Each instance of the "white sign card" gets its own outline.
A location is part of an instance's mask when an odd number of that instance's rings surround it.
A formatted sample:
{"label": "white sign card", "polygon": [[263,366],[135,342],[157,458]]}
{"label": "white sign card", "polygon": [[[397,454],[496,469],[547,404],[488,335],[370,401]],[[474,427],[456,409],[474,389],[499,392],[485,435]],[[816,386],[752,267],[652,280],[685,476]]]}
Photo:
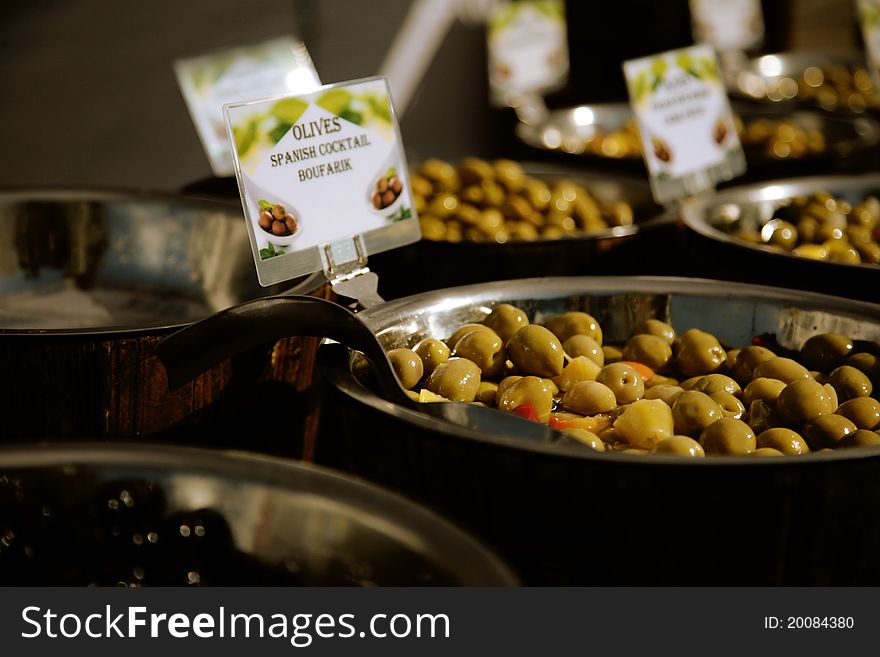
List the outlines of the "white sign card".
{"label": "white sign card", "polygon": [[320,81],[305,45],[291,37],[282,37],[261,43],[224,50],[176,61],[174,68],[180,88],[213,172],[217,176],[231,176],[235,172],[222,109],[224,104],[247,99],[266,97],[286,93],[306,93],[320,87]]}
{"label": "white sign card", "polygon": [[643,153],[655,198],[661,203],[710,189],[720,180],[728,180],[745,171],[745,158],[736,130],[728,98],[720,76],[716,55],[709,45],[697,45],[623,63],[632,109],[638,124]]}
{"label": "white sign card", "polygon": [[745,50],[759,46],[764,39],[764,22],[760,0],[690,0],[690,10],[694,37],[696,41],[708,43],[720,52],[728,51]]}
{"label": "white sign card", "polygon": [[871,73],[875,86],[880,87],[880,0],[857,0],[858,13],[866,52],[868,68]]}
{"label": "white sign card", "polygon": [[564,0],[523,0],[512,2],[508,0],[497,4],[490,15],[487,28],[489,79],[492,98],[496,104],[514,105],[518,96],[548,92],[561,87],[566,81],[569,70],[569,60]]}
{"label": "white sign card", "polygon": [[290,95],[224,105],[229,138],[234,144],[234,164],[260,283],[265,286],[323,269],[322,253],[361,236],[368,255],[420,240],[420,228],[409,190],[407,165],[386,79],[375,77],[326,86],[308,94]]}

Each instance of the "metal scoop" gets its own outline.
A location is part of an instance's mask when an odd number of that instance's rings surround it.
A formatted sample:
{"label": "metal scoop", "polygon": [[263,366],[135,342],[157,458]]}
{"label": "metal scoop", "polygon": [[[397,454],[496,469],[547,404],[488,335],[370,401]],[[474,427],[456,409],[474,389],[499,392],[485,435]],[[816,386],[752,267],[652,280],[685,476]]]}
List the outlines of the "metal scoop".
{"label": "metal scoop", "polygon": [[156,353],[166,368],[169,388],[176,388],[234,355],[261,344],[295,335],[329,338],[360,352],[370,361],[382,396],[388,401],[427,413],[461,426],[542,443],[548,442],[581,445],[577,441],[544,425],[487,407],[460,402],[419,403],[412,400],[401,385],[383,347],[370,329],[351,311],[335,303],[310,296],[282,295],[252,301],[227,309],[174,333],[158,344]]}

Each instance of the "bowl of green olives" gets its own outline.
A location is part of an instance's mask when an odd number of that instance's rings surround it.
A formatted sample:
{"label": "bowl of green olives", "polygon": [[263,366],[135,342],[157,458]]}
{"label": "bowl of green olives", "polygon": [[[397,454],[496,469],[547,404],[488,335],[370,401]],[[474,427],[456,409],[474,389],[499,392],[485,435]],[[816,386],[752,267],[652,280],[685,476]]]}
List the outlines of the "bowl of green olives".
{"label": "bowl of green olives", "polygon": [[805,177],[732,187],[713,196],[686,203],[683,208],[684,221],[689,228],[690,251],[698,266],[706,267],[712,275],[750,282],[772,281],[778,285],[802,288],[877,302],[880,296],[880,175],[868,174],[856,176]]}
{"label": "bowl of green olives", "polygon": [[[441,511],[497,547],[532,584],[862,584],[880,581],[880,566],[869,555],[880,546],[880,435],[880,306],[804,292],[698,279],[572,277],[511,281],[443,290],[390,302],[360,314],[386,348],[410,397],[426,403],[444,400],[483,404],[552,427],[569,440],[536,442],[450,424],[384,400],[372,391],[368,369],[357,355],[335,344],[319,349],[319,367],[327,384],[316,459],[403,491]],[[844,561],[829,556],[855,544],[864,556]]]}
{"label": "bowl of green olives", "polygon": [[[509,278],[596,273],[619,270],[646,272],[663,249],[657,245],[672,235],[678,215],[655,204],[647,181],[630,177],[588,174],[552,164],[520,163],[507,159],[490,161],[468,156],[455,164],[434,158],[423,161],[410,174],[414,206],[419,216],[423,238],[419,243],[370,257],[371,267],[380,274],[380,292],[387,299],[444,287]],[[652,240],[641,239],[650,232]]]}
{"label": "bowl of green olives", "polygon": [[6,586],[341,586],[437,585],[512,586],[518,581],[493,554],[457,528],[415,504],[372,485],[310,464],[230,452],[141,444],[119,447],[98,443],[76,443],[64,445],[0,446],[0,584]]}

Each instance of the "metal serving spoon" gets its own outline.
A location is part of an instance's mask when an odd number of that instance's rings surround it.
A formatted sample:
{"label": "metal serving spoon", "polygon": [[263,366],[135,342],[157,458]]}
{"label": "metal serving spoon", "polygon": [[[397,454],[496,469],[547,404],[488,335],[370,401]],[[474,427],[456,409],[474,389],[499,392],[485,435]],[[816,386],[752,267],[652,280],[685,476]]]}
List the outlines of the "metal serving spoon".
{"label": "metal serving spoon", "polygon": [[487,407],[460,402],[419,403],[412,400],[401,385],[382,346],[374,334],[353,312],[335,303],[310,296],[280,295],[255,300],[232,307],[186,327],[166,338],[157,345],[157,354],[166,368],[169,389],[176,388],[234,355],[261,344],[296,335],[329,338],[360,352],[370,361],[382,396],[388,401],[424,412],[462,426],[542,443],[580,444],[564,434],[544,425]]}

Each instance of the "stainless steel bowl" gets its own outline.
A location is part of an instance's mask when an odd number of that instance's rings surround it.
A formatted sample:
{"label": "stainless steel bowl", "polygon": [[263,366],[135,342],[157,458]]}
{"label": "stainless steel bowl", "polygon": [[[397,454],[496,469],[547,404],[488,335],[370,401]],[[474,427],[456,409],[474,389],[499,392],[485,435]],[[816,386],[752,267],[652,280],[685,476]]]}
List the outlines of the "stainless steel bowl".
{"label": "stainless steel bowl", "polygon": [[4,412],[0,439],[104,436],[110,438],[132,438],[216,417],[224,412],[210,405],[226,391],[227,402],[242,397],[228,386],[235,375],[240,379],[262,378],[295,386],[310,379],[316,343],[292,340],[273,348],[292,357],[283,370],[273,365],[270,353],[254,353],[239,360],[236,374],[229,362],[181,390],[167,392],[163,369],[151,351],[158,340],[175,329],[239,302],[295,288],[297,292],[324,294],[324,276],[310,277],[271,288],[261,288],[257,282],[246,229],[238,204],[202,201],[160,194],[98,190],[27,190],[0,192],[0,358],[5,365],[0,391]]}
{"label": "stainless steel bowl", "polygon": [[[608,203],[622,200],[630,204],[634,212],[634,224],[626,226],[615,226],[602,231],[575,234],[559,239],[512,240],[502,244],[491,242],[454,242],[423,240],[413,245],[370,257],[371,267],[380,274],[380,291],[385,298],[397,298],[434,289],[487,281],[538,276],[557,276],[633,270],[642,267],[648,267],[663,249],[657,246],[667,239],[672,239],[672,231],[678,219],[678,212],[663,209],[654,201],[647,181],[624,176],[613,176],[587,173],[552,164],[525,163],[523,167],[527,174],[549,181],[565,178],[583,185],[599,200]],[[650,234],[654,241],[641,238]]]}
{"label": "stainless steel bowl", "polygon": [[[880,450],[841,450],[804,457],[679,459],[595,452],[550,444],[526,443],[509,437],[455,426],[385,401],[352,376],[350,353],[336,344],[319,349],[319,367],[329,383],[316,460],[386,484],[438,509],[498,547],[530,583],[677,584],[786,584],[863,583],[880,581],[880,563],[873,556],[880,543]],[[360,315],[387,347],[411,345],[423,338],[447,336],[461,323],[481,320],[499,303],[515,303],[536,319],[567,310],[585,310],[598,318],[608,341],[623,340],[640,320],[653,316],[671,322],[678,331],[697,326],[734,345],[748,345],[755,334],[773,332],[783,347],[799,347],[809,336],[831,330],[867,340],[880,340],[880,306],[791,290],[691,279],[587,277],[512,281],[431,292],[372,308]],[[844,553],[853,555],[852,559],[829,558]]]}
{"label": "stainless steel bowl", "polygon": [[735,225],[758,230],[771,219],[775,211],[793,198],[824,191],[853,204],[859,203],[868,195],[880,195],[880,174],[858,176],[831,176],[798,178],[730,188],[713,196],[685,205],[683,209],[684,222],[702,239],[691,244],[690,253],[714,274],[722,278],[741,277],[745,280],[771,282],[873,301],[880,301],[880,266],[868,264],[851,264],[807,259],[761,244],[748,242],[730,233]]}
{"label": "stainless steel bowl", "polygon": [[334,585],[431,585],[512,586],[518,582],[507,567],[463,532],[419,506],[369,484],[307,464],[229,453],[143,445],[118,448],[86,443],[66,446],[0,447],[0,582],[4,585]]}
{"label": "stainless steel bowl", "polygon": [[[551,111],[544,121],[529,124],[522,122],[516,126],[516,133],[523,142],[535,148],[602,160],[622,160],[642,164],[641,149],[637,133],[632,137],[627,137],[623,154],[619,150],[622,144],[620,138],[605,139],[601,137],[625,130],[633,117],[627,103],[604,103]],[[880,142],[880,125],[873,118],[844,115],[837,115],[785,108],[758,107],[743,103],[734,103],[734,112],[746,123],[760,119],[783,120],[805,131],[819,130],[826,140],[823,152],[806,154],[801,157],[774,157],[760,148],[744,145],[749,165],[763,167],[782,162],[814,162],[821,159],[849,157],[863,153]]]}
{"label": "stainless steel bowl", "polygon": [[866,77],[866,94],[857,94],[860,98],[818,97],[809,91],[817,81],[824,79],[824,72],[820,78],[817,72],[832,70],[853,72],[860,69],[866,74],[865,62],[849,56],[815,52],[768,53],[749,60],[744,67],[734,74],[728,85],[729,92],[740,97],[778,105],[805,104],[829,110],[842,110],[860,113],[868,109],[873,110],[880,109],[880,100],[874,91],[870,76]]}

